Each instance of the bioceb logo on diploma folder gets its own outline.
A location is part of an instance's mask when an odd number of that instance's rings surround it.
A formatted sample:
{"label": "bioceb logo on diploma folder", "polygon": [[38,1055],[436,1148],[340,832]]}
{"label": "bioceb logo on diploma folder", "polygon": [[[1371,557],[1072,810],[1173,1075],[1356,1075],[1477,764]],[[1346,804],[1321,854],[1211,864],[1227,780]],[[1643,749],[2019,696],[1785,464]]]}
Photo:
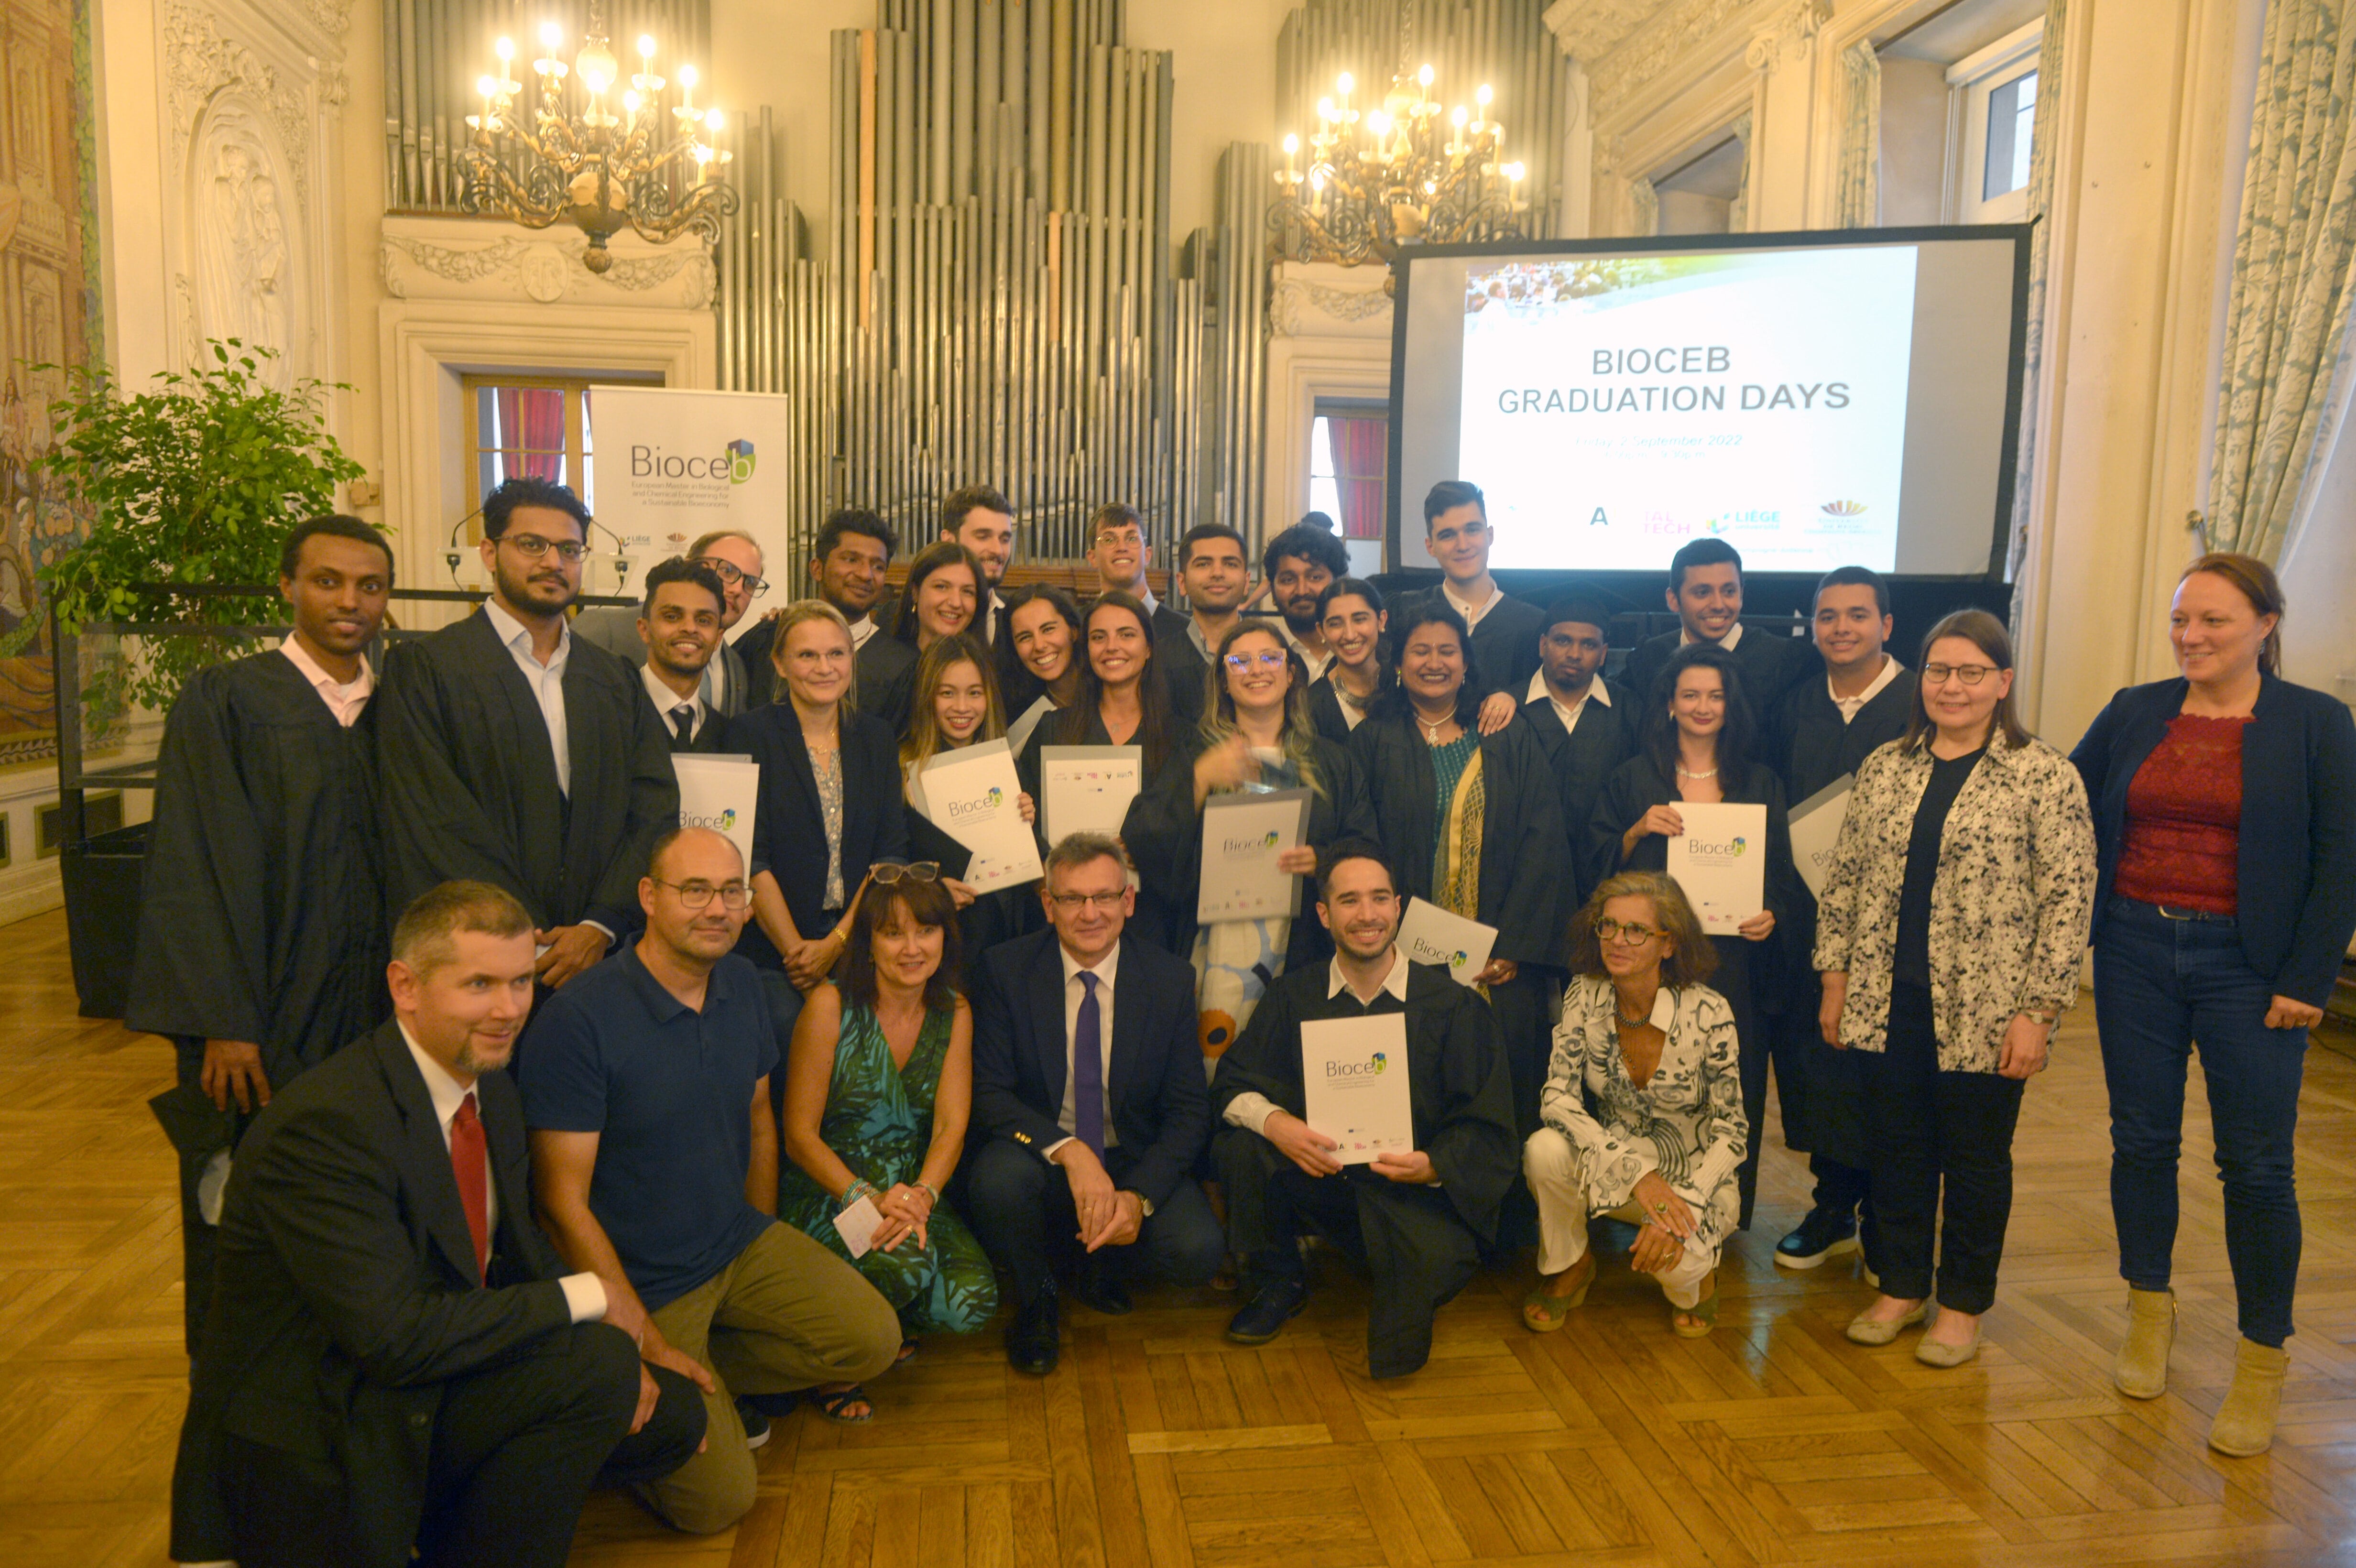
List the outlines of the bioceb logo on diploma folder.
{"label": "bioceb logo on diploma folder", "polygon": [[1345,1165],[1369,1163],[1384,1153],[1407,1153],[1414,1147],[1411,1094],[1406,1063],[1405,1013],[1385,1012],[1352,1019],[1305,1021],[1301,1026],[1305,1122],[1340,1145],[1334,1157]]}
{"label": "bioceb logo on diploma folder", "polygon": [[1766,807],[1762,805],[1678,803],[1685,831],[1668,839],[1666,873],[1676,881],[1709,935],[1735,934],[1741,923],[1764,910]]}

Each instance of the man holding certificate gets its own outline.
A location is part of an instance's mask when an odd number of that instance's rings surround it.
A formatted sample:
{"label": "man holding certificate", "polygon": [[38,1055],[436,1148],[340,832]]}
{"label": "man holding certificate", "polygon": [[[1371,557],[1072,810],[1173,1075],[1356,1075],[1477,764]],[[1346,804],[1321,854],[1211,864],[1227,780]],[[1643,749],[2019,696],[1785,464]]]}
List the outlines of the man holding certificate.
{"label": "man holding certificate", "polygon": [[[1335,844],[1320,867],[1318,914],[1337,944],[1333,962],[1288,973],[1270,987],[1238,1040],[1222,1059],[1211,1092],[1220,1124],[1212,1152],[1227,1199],[1229,1248],[1245,1257],[1250,1297],[1231,1321],[1227,1338],[1241,1344],[1267,1344],[1305,1304],[1310,1293],[1297,1242],[1315,1230],[1365,1258],[1375,1283],[1368,1326],[1368,1371],[1377,1379],[1407,1375],[1426,1364],[1436,1311],[1469,1282],[1495,1231],[1500,1202],[1517,1172],[1517,1144],[1507,1063],[1488,1004],[1435,967],[1410,964],[1395,946],[1401,909],[1397,879],[1378,846],[1361,840]],[[1384,1080],[1404,1073],[1403,1093]]]}

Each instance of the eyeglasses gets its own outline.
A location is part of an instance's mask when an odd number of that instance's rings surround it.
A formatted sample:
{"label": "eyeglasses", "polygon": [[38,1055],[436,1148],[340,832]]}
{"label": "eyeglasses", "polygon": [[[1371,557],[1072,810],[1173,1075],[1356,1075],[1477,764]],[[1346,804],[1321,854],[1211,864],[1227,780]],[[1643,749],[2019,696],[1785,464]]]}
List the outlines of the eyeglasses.
{"label": "eyeglasses", "polygon": [[1960,680],[1965,687],[1976,687],[1997,671],[1995,667],[1984,665],[1966,665],[1926,664],[1921,672],[1923,681],[1933,686],[1944,685],[1951,676]]}
{"label": "eyeglasses", "polygon": [[707,556],[696,558],[695,563],[705,566],[715,572],[726,586],[742,584],[750,597],[758,598],[764,594],[768,584],[766,579],[744,571],[734,564],[719,558]]}
{"label": "eyeglasses", "polygon": [[538,560],[552,549],[565,563],[578,563],[587,553],[586,543],[573,541],[554,541],[531,534],[510,534],[502,536],[498,542],[511,545],[529,560]]}
{"label": "eyeglasses", "polygon": [[937,862],[924,861],[916,863],[883,862],[873,865],[870,877],[876,884],[889,886],[904,880],[930,883],[939,880],[940,868]]}
{"label": "eyeglasses", "polygon": [[1595,934],[1601,943],[1633,946],[1665,936],[1667,933],[1635,923],[1622,923],[1607,917],[1597,921],[1594,925]]}
{"label": "eyeglasses", "polygon": [[1263,669],[1273,669],[1285,664],[1288,656],[1283,651],[1270,650],[1255,655],[1231,654],[1225,656],[1225,663],[1232,669],[1239,673],[1248,672],[1256,666]]}
{"label": "eyeglasses", "polygon": [[1095,893],[1053,893],[1048,896],[1058,909],[1067,913],[1077,912],[1085,906],[1092,905],[1100,912],[1109,913],[1119,907],[1126,894],[1125,890]]}
{"label": "eyeglasses", "polygon": [[674,884],[649,878],[656,886],[671,888],[678,895],[683,908],[693,912],[708,907],[715,894],[719,895],[723,907],[731,911],[743,910],[749,901],[749,889],[744,882],[733,882],[719,886],[698,880]]}

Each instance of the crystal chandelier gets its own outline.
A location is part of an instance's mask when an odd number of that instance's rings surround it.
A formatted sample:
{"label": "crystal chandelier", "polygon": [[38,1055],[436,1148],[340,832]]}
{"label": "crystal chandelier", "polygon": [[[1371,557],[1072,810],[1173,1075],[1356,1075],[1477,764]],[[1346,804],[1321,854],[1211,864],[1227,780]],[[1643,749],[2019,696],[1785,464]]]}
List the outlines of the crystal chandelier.
{"label": "crystal chandelier", "polygon": [[[588,237],[583,264],[594,274],[614,265],[607,240],[626,227],[659,244],[692,229],[708,242],[718,240],[720,219],[737,210],[738,196],[719,176],[730,155],[712,144],[725,122],[719,108],[699,110],[694,103],[695,68],[682,64],[678,73],[678,102],[664,108],[666,80],[653,71],[656,39],[639,37],[640,68],[615,104],[609,101],[621,70],[605,34],[603,0],[592,0],[589,27],[570,67],[556,56],[564,34],[552,21],[540,30],[544,55],[531,63],[540,86],[528,127],[515,107],[524,87],[509,76],[516,55],[512,39],[497,40],[498,70],[478,80],[484,112],[466,116],[465,211],[499,216],[533,229],[569,220]],[[568,76],[580,91],[568,92]]]}

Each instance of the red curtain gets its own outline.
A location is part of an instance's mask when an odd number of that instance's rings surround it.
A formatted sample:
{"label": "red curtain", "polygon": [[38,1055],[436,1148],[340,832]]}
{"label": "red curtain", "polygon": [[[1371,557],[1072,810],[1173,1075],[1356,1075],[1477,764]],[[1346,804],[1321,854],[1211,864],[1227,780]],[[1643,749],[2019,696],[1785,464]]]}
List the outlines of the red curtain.
{"label": "red curtain", "polygon": [[1357,416],[1326,416],[1342,511],[1340,521],[1344,538],[1379,539],[1382,535],[1382,517],[1387,471],[1387,416],[1379,415]]}
{"label": "red curtain", "polygon": [[496,390],[498,416],[504,470],[508,475],[535,477],[562,483],[565,458],[564,391],[555,388],[500,388]]}

